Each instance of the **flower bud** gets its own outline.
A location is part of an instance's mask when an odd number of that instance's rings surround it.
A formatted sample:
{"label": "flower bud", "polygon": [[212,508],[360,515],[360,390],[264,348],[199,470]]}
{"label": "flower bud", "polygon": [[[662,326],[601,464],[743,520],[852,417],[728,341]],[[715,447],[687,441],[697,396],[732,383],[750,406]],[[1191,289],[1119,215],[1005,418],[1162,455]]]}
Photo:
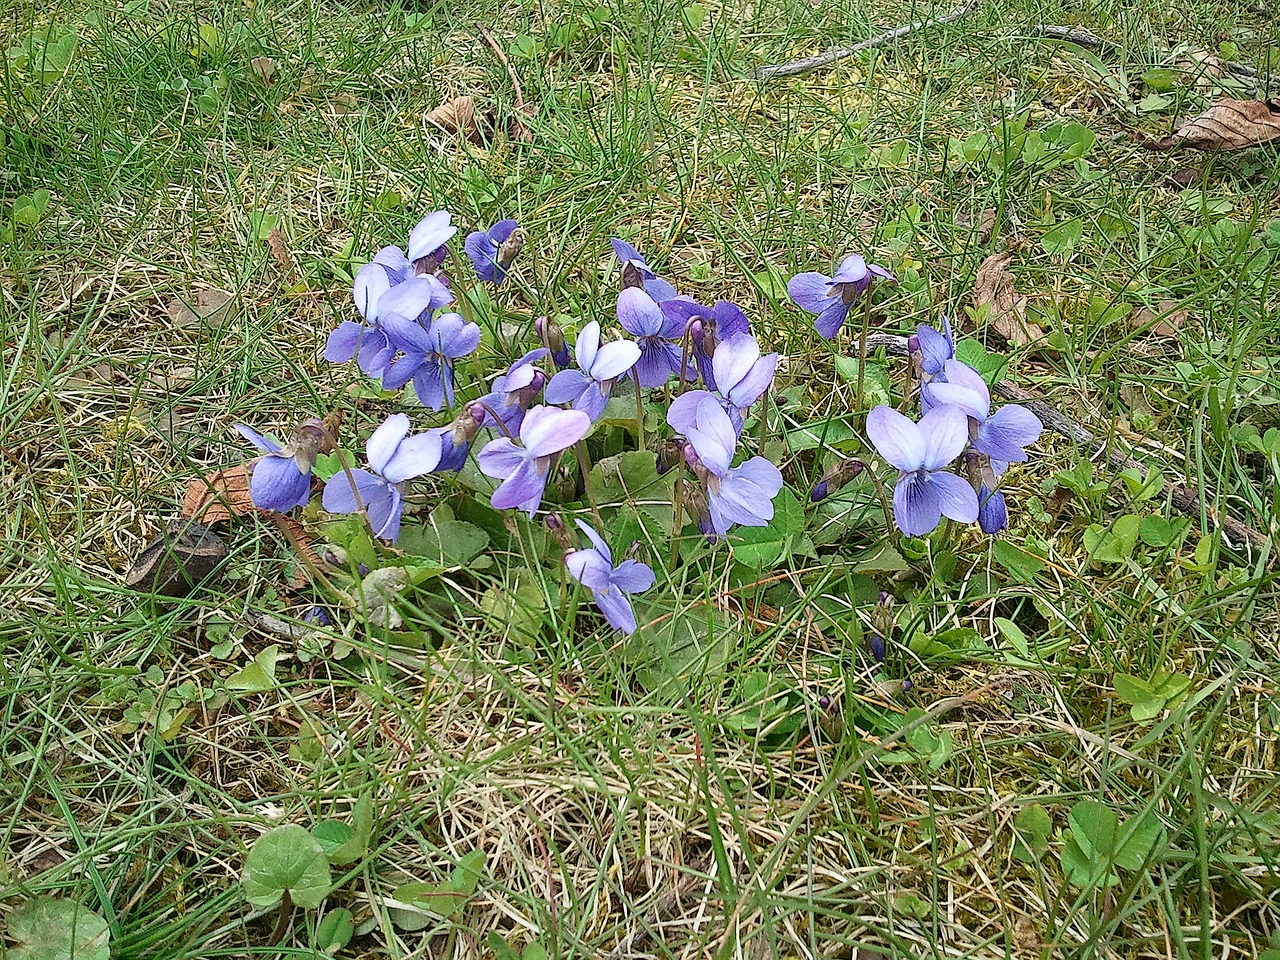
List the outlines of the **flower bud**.
{"label": "flower bud", "polygon": [[867,643],[872,656],[876,663],[883,663],[886,655],[886,644],[884,639],[880,634],[872,632]]}
{"label": "flower bud", "polygon": [[499,245],[497,261],[502,268],[508,268],[519,254],[523,246],[524,238],[524,232],[517,228]]}
{"label": "flower bud", "polygon": [[978,523],[983,532],[989,535],[994,535],[1005,529],[1008,524],[1007,504],[1003,492],[999,490],[991,491],[984,485],[978,491],[979,504]]}
{"label": "flower bud", "polygon": [[535,328],[541,341],[549,350],[557,369],[565,369],[570,366],[571,361],[565,338],[561,329],[555,322],[546,317],[538,317],[535,321]]}
{"label": "flower bud", "polygon": [[659,446],[656,456],[656,469],[658,474],[662,475],[680,464],[684,455],[684,441],[674,438],[666,441]]}
{"label": "flower bud", "polygon": [[828,471],[814,487],[811,492],[810,497],[812,502],[819,502],[840,489],[850,481],[862,473],[866,468],[865,463],[857,458],[847,458]]}
{"label": "flower bud", "polygon": [[575,550],[577,546],[570,531],[559,514],[554,513],[547,515],[546,524],[556,542],[567,555]]}

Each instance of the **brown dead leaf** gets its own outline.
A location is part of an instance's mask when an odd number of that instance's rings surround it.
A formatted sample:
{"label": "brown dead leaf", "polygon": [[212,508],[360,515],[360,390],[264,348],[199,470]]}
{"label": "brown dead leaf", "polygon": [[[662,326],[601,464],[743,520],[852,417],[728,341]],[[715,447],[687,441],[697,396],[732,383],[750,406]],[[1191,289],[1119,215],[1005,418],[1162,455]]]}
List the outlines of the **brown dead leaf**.
{"label": "brown dead leaf", "polygon": [[167,313],[174,326],[182,328],[197,326],[203,323],[211,327],[220,327],[228,317],[234,307],[231,293],[215,288],[203,288],[197,291],[189,299],[175,298],[168,304]]}
{"label": "brown dead leaf", "polygon": [[977,217],[962,213],[956,215],[955,222],[957,228],[975,230],[974,243],[978,246],[985,245],[991,237],[996,227],[997,211],[993,208],[986,208]]}
{"label": "brown dead leaf", "polygon": [[1224,98],[1217,101],[1201,114],[1182,123],[1174,133],[1158,140],[1143,142],[1151,150],[1166,151],[1182,147],[1210,151],[1238,150],[1261,145],[1280,140],[1280,101],[1240,100]]}
{"label": "brown dead leaf", "polygon": [[457,97],[442,104],[424,115],[424,121],[446,133],[460,135],[470,142],[479,145],[484,143],[485,136],[481,121],[488,128],[487,118],[477,117],[475,101],[472,96],[467,95]]}
{"label": "brown dead leaf", "polygon": [[1007,268],[1015,255],[1008,251],[987,257],[979,267],[975,279],[973,297],[975,307],[989,306],[988,322],[991,330],[1014,346],[1023,346],[1042,338],[1045,334],[1037,325],[1027,320],[1026,313],[1027,297],[1017,293]]}
{"label": "brown dead leaf", "polygon": [[1145,307],[1136,308],[1129,316],[1131,329],[1148,335],[1136,338],[1132,345],[1135,352],[1146,357],[1160,357],[1179,352],[1178,333],[1189,317],[1189,311],[1170,301],[1161,301],[1155,310]]}
{"label": "brown dead leaf", "polygon": [[212,524],[237,516],[243,516],[257,510],[252,501],[249,490],[248,463],[190,480],[181,510],[181,516],[200,521],[205,524]]}
{"label": "brown dead leaf", "polygon": [[250,59],[251,73],[257,77],[265,86],[270,86],[276,72],[276,62],[274,58],[262,56]]}
{"label": "brown dead leaf", "polygon": [[294,263],[286,240],[278,225],[270,230],[267,239],[268,245],[279,267],[288,274],[292,274],[294,270]]}

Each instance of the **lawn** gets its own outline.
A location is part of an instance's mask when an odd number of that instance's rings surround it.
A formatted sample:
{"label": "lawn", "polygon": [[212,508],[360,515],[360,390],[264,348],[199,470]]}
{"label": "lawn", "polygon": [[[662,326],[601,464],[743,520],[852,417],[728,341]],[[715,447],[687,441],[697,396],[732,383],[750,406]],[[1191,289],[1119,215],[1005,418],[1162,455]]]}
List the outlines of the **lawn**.
{"label": "lawn", "polygon": [[[14,0],[0,14],[6,50],[0,136],[0,950],[18,960],[243,957],[1181,958],[1280,958],[1280,610],[1274,566],[1280,502],[1280,155],[1275,144],[1205,152],[1152,147],[1218,98],[1280,97],[1280,8],[1243,2],[899,4],[551,0],[518,4],[58,3]],[[451,423],[556,322],[579,354],[590,321],[619,341],[620,265],[609,239],[624,239],[684,295],[740,305],[763,352],[780,355],[770,391],[750,404],[733,463],[774,463],[783,483],[762,520],[710,543],[693,521],[724,478],[654,466],[665,455],[676,382],[640,392],[622,379],[590,434],[551,465],[537,512],[494,508],[496,484],[476,463],[410,480],[395,544],[318,493],[365,463],[366,439],[392,414],[407,414],[414,434]],[[995,536],[955,520],[907,537],[883,501],[899,478],[868,438],[881,404],[917,418],[905,338],[947,316],[996,404],[1033,409],[1046,429],[1001,479],[1009,525]],[[352,284],[361,267],[438,209],[452,213],[452,294],[480,344],[453,364],[457,406],[438,410],[324,355],[331,330],[358,319]],[[285,517],[251,509],[241,466],[260,454],[234,426],[284,439],[309,417],[323,419],[339,448],[317,456],[315,496]],[[636,630],[615,630],[564,562],[582,520],[656,579],[633,597]],[[188,593],[165,597],[128,573],[171,521],[197,514],[228,551]],[[860,293],[841,332],[828,341],[787,291],[797,273],[831,273],[853,253],[893,274]],[[462,239],[510,216],[524,243],[501,287],[476,281]],[[755,73],[915,22],[904,34],[795,77]]]}

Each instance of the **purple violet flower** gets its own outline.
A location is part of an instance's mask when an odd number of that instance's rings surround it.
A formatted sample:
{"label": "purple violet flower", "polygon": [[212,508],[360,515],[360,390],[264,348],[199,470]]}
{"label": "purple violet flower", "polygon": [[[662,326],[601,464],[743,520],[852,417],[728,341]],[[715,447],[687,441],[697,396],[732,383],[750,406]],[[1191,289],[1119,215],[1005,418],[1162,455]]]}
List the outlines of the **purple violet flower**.
{"label": "purple violet flower", "polygon": [[505,280],[507,271],[522,247],[522,240],[515,219],[504,219],[496,223],[486,231],[477,231],[469,234],[464,243],[464,249],[474,266],[479,280],[492,283],[497,287]]}
{"label": "purple violet flower", "polygon": [[922,386],[922,396],[927,397],[930,404],[952,404],[959,407],[970,418],[969,435],[974,449],[988,456],[997,475],[1003,473],[1010,461],[1022,462],[1029,458],[1024,448],[1038,439],[1043,429],[1041,421],[1027,408],[1015,404],[1005,405],[992,414],[990,410],[990,393],[986,383],[977,371],[960,361],[949,359],[944,362],[945,382],[933,381]]}
{"label": "purple violet flower", "polygon": [[553,404],[572,404],[574,409],[586,412],[593,423],[603,413],[614,382],[634,366],[641,356],[641,348],[632,341],[622,340],[600,345],[600,324],[592,320],[580,331],[575,347],[576,359],[581,370],[563,370],[557,373],[546,387],[544,396],[547,402]]}
{"label": "purple violet flower", "polygon": [[361,315],[368,321],[376,321],[378,314],[378,301],[388,290],[413,276],[412,265],[398,246],[387,246],[378,251],[371,262],[365,265],[358,271],[353,284],[353,299]]}
{"label": "purple violet flower", "polygon": [[979,525],[983,532],[989,535],[994,535],[1008,527],[1008,512],[1005,497],[1002,491],[998,490],[990,491],[984,483],[979,489],[977,494],[979,503],[978,518]]}
{"label": "purple violet flower", "polygon": [[944,364],[955,357],[955,342],[952,328],[948,318],[945,314],[941,316],[941,331],[923,323],[917,327],[917,336],[920,349],[921,368],[926,382],[944,378]]}
{"label": "purple violet flower", "polygon": [[618,238],[611,238],[610,243],[614,253],[622,263],[622,280],[624,287],[643,287],[652,299],[659,303],[676,297],[677,293],[674,287],[667,281],[657,277],[644,258],[633,246]]}
{"label": "purple violet flower", "polygon": [[843,260],[832,278],[817,272],[802,273],[792,277],[787,286],[789,297],[805,311],[818,315],[814,327],[823,338],[832,339],[843,325],[850,309],[866,292],[875,278],[897,281],[892,273],[879,265],[868,263],[861,255],[853,254]]}
{"label": "purple violet flower", "polygon": [[454,400],[453,361],[470,354],[479,345],[480,331],[476,323],[467,323],[458,313],[447,313],[437,316],[425,331],[420,325],[392,314],[382,318],[392,344],[401,352],[386,368],[383,374],[383,388],[394,391],[412,380],[414,390],[420,402],[429,409],[438,410],[447,403],[451,408]]}
{"label": "purple violet flower", "polygon": [[[679,317],[665,315],[656,302],[640,287],[627,287],[622,290],[617,300],[617,314],[619,322],[626,331],[636,337],[641,354],[632,372],[642,388],[655,388],[664,386],[673,374],[679,375],[681,369],[682,349],[679,342],[684,332],[684,324]],[[693,380],[697,375],[696,369],[690,368],[685,370],[685,379]]]}
{"label": "purple violet flower", "polygon": [[782,487],[782,477],[778,468],[764,457],[756,456],[735,468],[730,466],[737,444],[738,436],[731,419],[714,396],[704,392],[693,422],[682,431],[688,440],[686,458],[705,490],[712,531],[723,537],[734,523],[746,526],[765,526],[773,518],[772,501]]}
{"label": "purple violet flower", "polygon": [[866,427],[867,435],[883,458],[900,471],[893,498],[895,519],[902,532],[913,537],[926,535],[934,530],[943,516],[965,523],[972,523],[978,517],[978,502],[972,486],[962,478],[945,470],[968,444],[967,416],[959,407],[948,404],[933,408],[917,424],[890,407],[879,405],[868,414]]}
{"label": "purple violet flower", "polygon": [[488,443],[478,454],[478,466],[485,475],[503,480],[492,496],[491,503],[495,509],[521,508],[533,518],[543,497],[552,460],[559,453],[573,445],[587,433],[592,421],[585,412],[546,406],[536,406],[528,411],[521,426],[519,446],[508,437],[500,437]]}
{"label": "purple violet flower", "polygon": [[714,396],[727,413],[737,433],[741,432],[747,410],[770,387],[779,358],[776,353],[761,357],[759,346],[752,335],[738,333],[718,345],[713,359],[714,381],[723,388],[715,394],[702,390],[689,391],[675,398],[670,405],[667,419],[673,428],[687,436],[687,429],[696,426],[697,411],[705,398]]}
{"label": "purple violet flower", "polygon": [[629,635],[638,628],[629,595],[643,592],[654,586],[655,576],[650,566],[633,559],[627,559],[615,567],[609,547],[593,528],[581,520],[576,522],[593,544],[593,548],[574,550],[566,555],[565,562],[569,573],[592,592],[595,603],[612,627]]}
{"label": "purple violet flower", "polygon": [[543,347],[530,351],[510,366],[506,372],[495,379],[491,391],[478,401],[486,409],[482,426],[496,427],[497,423],[490,411],[506,426],[507,432],[514,434],[518,433],[526,410],[547,382],[546,374],[534,364],[548,356],[549,350]]}
{"label": "purple violet flower", "polygon": [[290,439],[283,447],[244,424],[235,425],[234,429],[255,446],[266,453],[252,465],[250,476],[250,493],[252,501],[257,508],[279,512],[285,512],[296,506],[305,506],[310,499],[311,477],[317,456],[325,444],[325,432],[320,420],[313,419],[296,426]]}
{"label": "purple violet flower", "polygon": [[436,277],[428,275],[403,280],[378,293],[370,283],[361,288],[360,279],[372,266],[375,276],[384,272],[382,266],[367,264],[357,276],[356,295],[364,300],[366,323],[344,321],[329,335],[324,355],[326,360],[336,363],[346,362],[358,355],[360,370],[372,377],[381,377],[396,354],[397,345],[388,331],[399,320],[409,319],[426,324],[435,310],[453,301],[453,295]]}
{"label": "purple violet flower", "polygon": [[451,225],[451,216],[448,211],[440,210],[427,215],[414,227],[409,236],[407,258],[413,263],[416,274],[435,274],[448,254],[447,244],[457,233],[457,228]]}
{"label": "purple violet flower", "polygon": [[408,437],[409,418],[404,414],[393,414],[377,428],[366,443],[367,460],[371,470],[353,469],[349,472],[356,483],[354,491],[346,470],[340,470],[327,481],[322,496],[322,505],[329,513],[357,513],[362,502],[376,537],[395,543],[400,529],[405,485],[408,480],[431,472],[436,468],[440,455],[440,438],[431,432]]}

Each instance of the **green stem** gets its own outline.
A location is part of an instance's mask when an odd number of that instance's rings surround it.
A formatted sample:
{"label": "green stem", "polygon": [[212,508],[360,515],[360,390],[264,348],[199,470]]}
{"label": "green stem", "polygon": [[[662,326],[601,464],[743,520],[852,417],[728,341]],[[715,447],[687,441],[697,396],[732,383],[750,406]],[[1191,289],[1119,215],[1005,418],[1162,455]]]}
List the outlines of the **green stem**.
{"label": "green stem", "polygon": [[590,484],[590,463],[588,459],[584,440],[579,440],[574,446],[575,453],[578,461],[582,476],[583,482],[597,530],[603,536],[604,534],[604,526],[594,494]]}
{"label": "green stem", "polygon": [[871,302],[869,295],[863,294],[863,300],[864,306],[862,314],[862,323],[859,335],[858,346],[858,357],[859,361],[856,385],[856,404],[858,412],[861,413],[864,403],[864,389],[866,358],[866,348],[870,325]]}
{"label": "green stem", "polygon": [[673,513],[672,546],[668,569],[674,572],[679,565],[682,523],[682,496],[684,477],[684,468],[677,468],[678,472],[673,488]]}
{"label": "green stem", "polygon": [[644,412],[643,392],[637,376],[635,381],[636,391],[636,421],[638,446],[639,452],[645,452],[645,441]]}

